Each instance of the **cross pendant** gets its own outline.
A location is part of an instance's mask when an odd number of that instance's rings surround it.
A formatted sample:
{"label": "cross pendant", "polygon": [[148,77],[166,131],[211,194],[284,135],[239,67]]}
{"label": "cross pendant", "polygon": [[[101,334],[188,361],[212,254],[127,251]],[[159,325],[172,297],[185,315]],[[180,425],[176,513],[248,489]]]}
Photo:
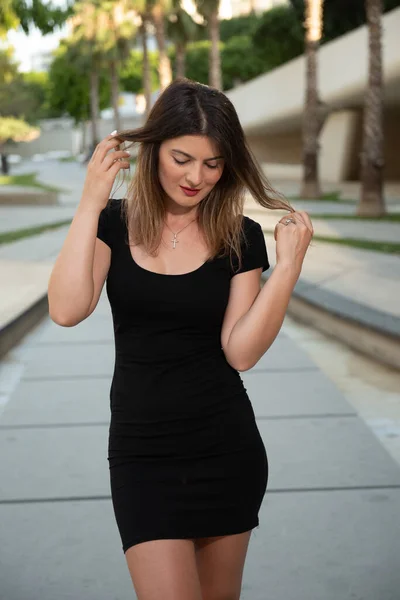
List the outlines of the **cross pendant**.
{"label": "cross pendant", "polygon": [[173,249],[177,248],[176,247],[176,244],[179,243],[179,242],[176,237],[176,234],[174,234],[174,236],[173,240],[171,240],[173,244]]}

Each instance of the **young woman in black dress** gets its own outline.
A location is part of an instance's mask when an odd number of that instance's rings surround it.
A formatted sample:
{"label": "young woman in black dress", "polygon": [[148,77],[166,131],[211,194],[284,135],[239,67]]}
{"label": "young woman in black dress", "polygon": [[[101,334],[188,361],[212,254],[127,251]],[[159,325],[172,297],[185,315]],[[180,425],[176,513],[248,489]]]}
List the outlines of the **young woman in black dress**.
{"label": "young woman in black dress", "polygon": [[[111,134],[98,145],[90,161],[81,200],[49,281],[49,306],[51,319],[66,328],[80,323],[94,311],[105,281],[113,316],[115,343],[115,367],[110,392],[111,412],[108,453],[113,508],[130,574],[139,600],[239,600],[245,559],[252,529],[259,525],[258,512],[267,486],[268,460],[251,405],[239,373],[253,367],[276,339],[314,230],[306,212],[296,212],[270,187],[249,150],[234,107],[224,93],[184,78],[173,82],[160,96],[142,128]],[[261,225],[243,215],[245,193],[249,192],[262,207],[290,211],[275,227],[277,266],[260,291],[261,272],[270,266]],[[119,149],[123,142],[139,143],[137,166],[125,199],[109,199],[117,172],[129,168],[129,152]]]}

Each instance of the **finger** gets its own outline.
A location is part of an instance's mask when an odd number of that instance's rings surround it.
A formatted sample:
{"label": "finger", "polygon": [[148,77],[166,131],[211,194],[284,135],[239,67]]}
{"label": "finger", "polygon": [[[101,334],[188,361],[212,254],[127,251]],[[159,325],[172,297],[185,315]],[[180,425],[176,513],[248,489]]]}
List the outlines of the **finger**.
{"label": "finger", "polygon": [[116,176],[121,169],[125,170],[130,168],[130,163],[125,161],[116,161],[110,168],[107,172],[113,178],[111,179],[115,179]]}
{"label": "finger", "polygon": [[97,155],[99,148],[106,142],[114,138],[116,133],[117,133],[117,130],[114,130],[113,132],[101,140],[96,146],[92,155],[93,158],[96,154]]}
{"label": "finger", "polygon": [[305,223],[308,227],[313,234],[313,225],[311,220],[307,212],[303,211],[300,211],[300,214],[303,216]]}
{"label": "finger", "polygon": [[118,160],[124,159],[125,163],[130,156],[130,152],[126,151],[117,151],[107,155],[101,163],[103,170],[107,170],[112,166],[115,161],[120,161]]}
{"label": "finger", "polygon": [[96,161],[101,162],[102,162],[109,152],[113,150],[119,150],[119,147],[122,142],[121,140],[114,138],[108,141],[104,140],[104,145],[102,141],[99,147],[98,152],[96,157]]}
{"label": "finger", "polygon": [[[281,224],[285,226],[291,225],[295,225],[296,223],[296,218],[294,217],[295,213],[290,213],[289,215],[285,215],[279,222]],[[289,220],[291,221],[288,223],[285,222]]]}
{"label": "finger", "polygon": [[279,233],[279,231],[287,226],[280,222],[278,222],[275,227],[274,232],[274,237],[275,241],[277,241],[277,237]]}
{"label": "finger", "polygon": [[302,224],[306,225],[303,215],[301,211],[297,211],[293,214],[295,214],[295,217],[298,223],[302,223]]}

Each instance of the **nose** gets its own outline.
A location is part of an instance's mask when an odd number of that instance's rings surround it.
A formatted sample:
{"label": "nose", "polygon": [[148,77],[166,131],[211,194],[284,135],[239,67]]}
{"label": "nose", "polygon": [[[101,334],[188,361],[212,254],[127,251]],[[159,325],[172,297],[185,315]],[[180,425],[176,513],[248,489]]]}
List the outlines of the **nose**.
{"label": "nose", "polygon": [[197,164],[191,166],[190,170],[188,171],[186,175],[186,179],[188,186],[189,187],[194,189],[200,186],[202,179],[202,175],[201,173],[202,167],[200,164],[195,165]]}

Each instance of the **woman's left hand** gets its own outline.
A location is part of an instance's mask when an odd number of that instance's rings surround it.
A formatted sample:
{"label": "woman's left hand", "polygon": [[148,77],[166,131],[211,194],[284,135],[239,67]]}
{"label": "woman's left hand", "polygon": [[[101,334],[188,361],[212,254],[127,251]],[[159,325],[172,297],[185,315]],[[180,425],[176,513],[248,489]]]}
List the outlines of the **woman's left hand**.
{"label": "woman's left hand", "polygon": [[303,211],[296,211],[284,216],[277,224],[275,228],[274,235],[276,242],[276,258],[277,264],[285,264],[294,267],[300,271],[307,250],[313,236],[314,232],[311,220],[308,214]]}

